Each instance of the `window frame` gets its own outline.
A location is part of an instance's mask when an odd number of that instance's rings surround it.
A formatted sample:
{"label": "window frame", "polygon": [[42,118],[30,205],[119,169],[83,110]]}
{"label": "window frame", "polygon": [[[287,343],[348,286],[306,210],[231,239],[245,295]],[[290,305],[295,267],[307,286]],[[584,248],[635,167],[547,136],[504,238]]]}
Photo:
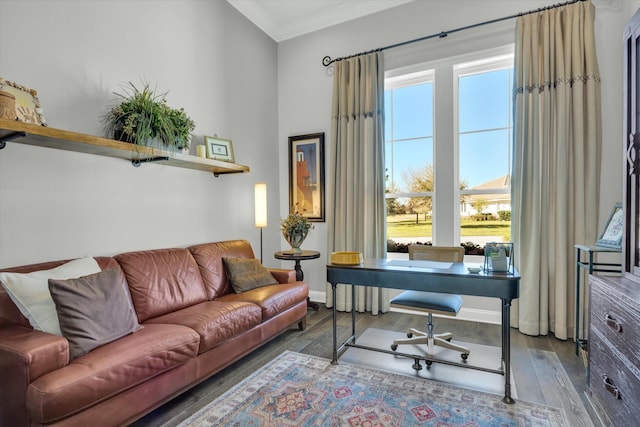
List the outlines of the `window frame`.
{"label": "window frame", "polygon": [[[432,214],[432,243],[440,245],[458,245],[460,241],[460,232],[461,220],[460,215],[462,195],[483,194],[507,194],[511,192],[509,184],[509,189],[467,190],[459,190],[459,125],[458,84],[457,80],[460,75],[467,75],[513,67],[514,44],[508,45],[390,70],[385,71],[385,91],[431,81],[433,85],[433,154],[434,190],[430,192],[410,193],[401,192],[385,194],[385,199],[391,199],[413,197],[431,197],[433,209]],[[509,122],[511,128],[513,119],[510,114]],[[509,99],[510,107],[512,109],[512,98]],[[511,173],[511,164],[508,171]]]}

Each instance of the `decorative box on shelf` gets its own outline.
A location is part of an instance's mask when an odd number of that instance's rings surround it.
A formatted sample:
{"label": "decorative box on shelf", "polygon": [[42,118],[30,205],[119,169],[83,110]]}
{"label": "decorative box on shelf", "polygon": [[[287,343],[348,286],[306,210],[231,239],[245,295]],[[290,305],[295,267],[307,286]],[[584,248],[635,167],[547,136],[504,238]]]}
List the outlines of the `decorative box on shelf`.
{"label": "decorative box on shelf", "polygon": [[514,250],[514,244],[511,242],[498,243],[492,242],[486,244],[484,250],[484,271],[489,271],[510,273],[514,272],[513,258]]}

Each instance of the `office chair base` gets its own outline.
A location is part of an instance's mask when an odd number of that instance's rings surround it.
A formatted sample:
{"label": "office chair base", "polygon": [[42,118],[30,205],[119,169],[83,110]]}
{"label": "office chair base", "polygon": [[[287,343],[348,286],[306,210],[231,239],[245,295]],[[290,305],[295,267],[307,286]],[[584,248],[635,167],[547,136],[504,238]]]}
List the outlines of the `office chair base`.
{"label": "office chair base", "polygon": [[426,344],[428,347],[428,354],[432,356],[434,352],[433,350],[434,346],[437,346],[460,352],[462,360],[466,361],[471,352],[469,348],[451,342],[452,333],[435,334],[432,338],[422,332],[412,329],[409,331],[415,335],[406,339],[396,339],[391,346],[392,351],[396,351],[399,344]]}

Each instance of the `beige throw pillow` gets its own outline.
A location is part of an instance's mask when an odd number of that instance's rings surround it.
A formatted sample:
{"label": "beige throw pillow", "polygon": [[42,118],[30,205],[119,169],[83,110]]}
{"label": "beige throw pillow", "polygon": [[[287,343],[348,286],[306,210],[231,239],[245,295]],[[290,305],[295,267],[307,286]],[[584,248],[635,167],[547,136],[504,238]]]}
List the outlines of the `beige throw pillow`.
{"label": "beige throw pillow", "polygon": [[63,280],[49,279],[49,286],[56,308],[62,334],[69,341],[70,355],[71,360],[83,355],[95,348],[141,329],[132,304],[127,284],[117,269],[111,268],[96,274],[86,276],[75,279]]}
{"label": "beige throw pillow", "polygon": [[94,258],[82,258],[74,260],[52,269],[26,273],[16,273],[6,272],[0,273],[0,281],[11,299],[23,315],[27,318],[34,329],[58,335],[62,335],[57,317],[55,305],[51,297],[48,286],[48,279],[66,279],[75,278],[99,272],[102,270]]}
{"label": "beige throw pillow", "polygon": [[257,259],[247,258],[222,258],[227,270],[228,276],[235,293],[239,293],[256,288],[279,283],[271,274]]}

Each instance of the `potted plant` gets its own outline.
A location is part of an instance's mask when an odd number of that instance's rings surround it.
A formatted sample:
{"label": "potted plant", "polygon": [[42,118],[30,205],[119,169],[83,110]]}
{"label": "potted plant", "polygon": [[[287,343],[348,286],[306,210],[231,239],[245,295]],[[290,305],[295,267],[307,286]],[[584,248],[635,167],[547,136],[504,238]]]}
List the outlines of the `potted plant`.
{"label": "potted plant", "polygon": [[300,253],[301,251],[300,247],[307,236],[308,232],[313,226],[307,218],[296,212],[288,215],[285,219],[281,221],[281,225],[282,235],[291,247],[290,253]]}
{"label": "potted plant", "polygon": [[165,97],[167,93],[158,94],[145,82],[141,90],[129,81],[123,93],[114,93],[122,100],[119,104],[108,111],[104,116],[105,128],[108,137],[140,145],[151,145],[160,144],[162,148],[175,149],[181,150],[189,147],[192,133],[195,128],[195,124],[183,109],[173,109],[167,105]]}

